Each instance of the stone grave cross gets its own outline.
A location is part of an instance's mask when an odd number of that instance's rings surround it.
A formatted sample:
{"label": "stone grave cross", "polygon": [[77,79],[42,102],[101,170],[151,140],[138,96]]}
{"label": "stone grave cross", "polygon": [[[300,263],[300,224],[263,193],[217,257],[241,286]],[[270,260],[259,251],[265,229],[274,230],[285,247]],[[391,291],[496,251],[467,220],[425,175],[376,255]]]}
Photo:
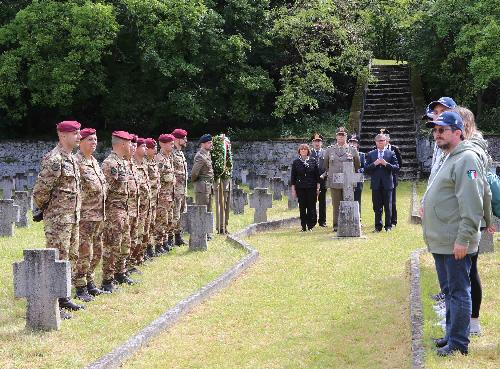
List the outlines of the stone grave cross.
{"label": "stone grave cross", "polygon": [[343,197],[344,201],[354,201],[354,186],[358,183],[363,182],[364,178],[362,173],[355,173],[353,164],[352,160],[343,162],[343,172],[334,174],[332,179],[332,183],[337,184],[343,184]]}
{"label": "stone grave cross", "polygon": [[27,327],[34,330],[58,330],[60,327],[60,316],[58,298],[62,298],[69,297],[71,292],[71,271],[69,261],[58,261],[58,249],[46,248],[48,249],[27,249],[23,251],[24,257],[24,261],[13,263],[14,287],[15,298],[27,298]]}
{"label": "stone grave cross", "polygon": [[5,236],[12,237],[14,233],[14,223],[18,222],[20,215],[19,206],[15,205],[13,199],[2,199],[0,202],[0,236]]}
{"label": "stone grave cross", "polygon": [[364,180],[363,174],[354,172],[353,160],[349,161],[343,162],[343,173],[338,173],[334,174],[332,180],[334,184],[343,184],[343,197],[344,201],[340,201],[337,237],[361,237],[361,229],[359,209],[359,203],[354,200],[354,186],[358,183]]}
{"label": "stone grave cross", "polygon": [[189,244],[189,251],[207,251],[207,234],[213,233],[214,223],[213,213],[207,211],[207,205],[188,205],[187,209],[186,220],[187,230],[190,235]]}
{"label": "stone grave cross", "polygon": [[30,204],[30,199],[28,191],[15,191],[13,196],[14,204],[19,207],[19,218],[15,225],[18,227],[28,227],[29,225],[27,214],[28,210],[31,209]]}
{"label": "stone grave cross", "polygon": [[15,187],[15,182],[14,178],[8,176],[4,176],[0,181],[0,189],[2,190],[3,194],[3,199],[11,199],[12,197],[13,191]]}
{"label": "stone grave cross", "polygon": [[267,193],[267,188],[255,188],[254,192],[250,196],[250,208],[255,208],[254,219],[254,223],[267,222],[267,209],[272,207],[272,195]]}
{"label": "stone grave cross", "polygon": [[236,184],[233,188],[232,191],[231,202],[231,206],[234,214],[244,214],[244,208],[247,203],[248,205],[248,197],[246,193]]}

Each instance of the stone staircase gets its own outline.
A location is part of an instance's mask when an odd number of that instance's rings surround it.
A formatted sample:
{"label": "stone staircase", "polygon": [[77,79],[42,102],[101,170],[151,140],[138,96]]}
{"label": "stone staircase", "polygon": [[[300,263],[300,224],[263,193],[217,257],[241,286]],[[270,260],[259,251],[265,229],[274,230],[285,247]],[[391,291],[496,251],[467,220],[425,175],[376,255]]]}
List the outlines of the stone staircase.
{"label": "stone staircase", "polygon": [[414,117],[414,106],[411,91],[409,69],[407,65],[376,65],[371,68],[372,74],[379,80],[375,83],[368,85],[365,94],[364,106],[361,118],[360,137],[360,151],[367,153],[374,148],[374,137],[382,128],[386,128],[390,131],[391,143],[399,147],[401,152],[403,163],[400,173],[400,178],[411,179],[416,178],[419,166],[417,161],[416,142],[416,127]]}

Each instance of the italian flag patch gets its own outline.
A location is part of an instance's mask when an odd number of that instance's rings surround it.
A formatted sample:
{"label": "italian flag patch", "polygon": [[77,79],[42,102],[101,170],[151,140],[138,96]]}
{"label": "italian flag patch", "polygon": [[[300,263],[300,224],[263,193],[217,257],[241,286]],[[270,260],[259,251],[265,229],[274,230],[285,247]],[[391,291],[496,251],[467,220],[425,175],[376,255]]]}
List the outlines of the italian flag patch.
{"label": "italian flag patch", "polygon": [[472,180],[477,179],[478,175],[476,170],[468,170],[467,173],[467,177]]}

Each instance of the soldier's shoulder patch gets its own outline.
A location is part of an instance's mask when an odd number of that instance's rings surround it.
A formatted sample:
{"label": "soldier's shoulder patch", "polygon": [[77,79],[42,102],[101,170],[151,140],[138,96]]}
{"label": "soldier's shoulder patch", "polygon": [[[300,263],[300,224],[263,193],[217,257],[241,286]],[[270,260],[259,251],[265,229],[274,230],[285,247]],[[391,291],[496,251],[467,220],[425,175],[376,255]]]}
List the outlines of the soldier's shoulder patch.
{"label": "soldier's shoulder patch", "polygon": [[53,162],[51,165],[51,169],[54,171],[59,171],[61,168],[61,163],[59,162]]}
{"label": "soldier's shoulder patch", "polygon": [[118,173],[118,169],[115,167],[111,167],[111,174],[113,175],[117,175]]}
{"label": "soldier's shoulder patch", "polygon": [[478,178],[478,174],[476,170],[468,170],[467,173],[467,177],[472,180],[476,179]]}
{"label": "soldier's shoulder patch", "polygon": [[163,168],[163,163],[161,162],[159,163],[158,164],[158,168],[161,169]]}

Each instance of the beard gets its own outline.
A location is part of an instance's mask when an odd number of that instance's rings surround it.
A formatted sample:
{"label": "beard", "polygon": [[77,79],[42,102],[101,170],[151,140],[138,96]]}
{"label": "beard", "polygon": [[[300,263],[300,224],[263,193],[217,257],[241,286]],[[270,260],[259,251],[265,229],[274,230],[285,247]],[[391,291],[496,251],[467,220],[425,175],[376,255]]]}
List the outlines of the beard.
{"label": "beard", "polygon": [[448,143],[444,143],[440,145],[439,144],[437,145],[440,149],[445,151],[449,149],[450,148],[450,144]]}

